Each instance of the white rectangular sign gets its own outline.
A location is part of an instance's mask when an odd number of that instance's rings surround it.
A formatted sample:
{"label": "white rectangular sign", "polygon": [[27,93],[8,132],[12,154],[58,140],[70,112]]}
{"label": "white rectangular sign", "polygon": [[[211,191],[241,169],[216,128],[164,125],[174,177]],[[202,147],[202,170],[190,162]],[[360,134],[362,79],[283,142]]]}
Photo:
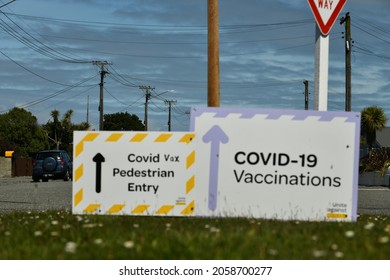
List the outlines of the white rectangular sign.
{"label": "white rectangular sign", "polygon": [[354,221],[357,215],[357,201],[360,119],[360,113],[281,110],[257,110],[206,108],[193,108],[191,114],[191,128],[197,136],[197,184],[196,215],[205,216],[224,216],[281,219]]}
{"label": "white rectangular sign", "polygon": [[146,132],[87,132],[75,131],[74,135],[73,190],[73,214],[155,215],[186,216],[194,213],[195,161],[194,134],[181,132],[170,133]]}

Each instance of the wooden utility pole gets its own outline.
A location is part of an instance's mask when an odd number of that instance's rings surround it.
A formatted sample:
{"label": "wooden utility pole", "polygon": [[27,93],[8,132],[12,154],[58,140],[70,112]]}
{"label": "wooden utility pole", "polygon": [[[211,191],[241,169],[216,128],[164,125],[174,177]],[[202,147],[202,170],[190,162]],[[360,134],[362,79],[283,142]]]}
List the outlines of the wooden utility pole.
{"label": "wooden utility pole", "polygon": [[352,108],[351,101],[352,96],[351,91],[351,69],[352,71],[351,62],[352,44],[351,35],[351,19],[349,13],[345,13],[347,15],[340,20],[340,24],[344,24],[345,22],[345,32],[344,36],[345,40],[345,52],[346,56],[345,57],[346,76],[345,83],[346,81],[345,111],[351,111],[351,106]]}
{"label": "wooden utility pole", "polygon": [[171,131],[171,110],[172,104],[176,103],[176,101],[174,100],[165,100],[165,104],[168,105],[169,110],[167,111],[169,111],[168,118],[168,131]]}
{"label": "wooden utility pole", "polygon": [[154,87],[146,86],[139,86],[140,89],[145,91],[145,114],[144,121],[145,131],[148,131],[148,107],[149,101],[151,97],[151,91],[154,90]]}
{"label": "wooden utility pole", "polygon": [[105,66],[107,65],[111,65],[112,63],[105,61],[93,61],[92,63],[100,67],[100,73],[101,77],[100,84],[99,83],[100,87],[99,108],[100,115],[99,120],[99,130],[104,130],[104,84],[104,78],[107,73],[108,75],[108,71],[105,70]]}
{"label": "wooden utility pole", "polygon": [[86,119],[86,123],[89,124],[89,94],[87,97],[87,110]]}
{"label": "wooden utility pole", "polygon": [[218,0],[208,0],[208,107],[220,107],[220,77],[219,54],[219,39],[218,6]]}
{"label": "wooden utility pole", "polygon": [[303,82],[305,86],[305,110],[308,110],[309,98],[309,90],[308,92],[309,81],[306,80]]}

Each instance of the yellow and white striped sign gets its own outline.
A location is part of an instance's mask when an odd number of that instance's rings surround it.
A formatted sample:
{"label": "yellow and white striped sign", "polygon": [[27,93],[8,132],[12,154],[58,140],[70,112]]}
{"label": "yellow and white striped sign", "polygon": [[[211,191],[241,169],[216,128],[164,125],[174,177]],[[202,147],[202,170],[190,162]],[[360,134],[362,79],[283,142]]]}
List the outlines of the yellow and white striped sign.
{"label": "yellow and white striped sign", "polygon": [[195,146],[194,142],[195,134],[186,132],[163,133],[153,132],[87,132],[75,131],[74,135],[73,180],[73,214],[154,215],[184,216],[193,215],[195,211]]}

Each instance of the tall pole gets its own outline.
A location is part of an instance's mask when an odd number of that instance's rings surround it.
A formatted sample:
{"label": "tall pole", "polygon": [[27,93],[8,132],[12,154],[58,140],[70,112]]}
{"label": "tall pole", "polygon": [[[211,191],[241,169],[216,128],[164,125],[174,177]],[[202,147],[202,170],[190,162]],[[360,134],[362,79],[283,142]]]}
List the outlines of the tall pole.
{"label": "tall pole", "polygon": [[148,91],[145,95],[145,114],[144,121],[145,131],[148,131],[148,106],[151,95]]}
{"label": "tall pole", "polygon": [[208,107],[220,107],[220,77],[219,54],[219,39],[218,6],[218,0],[208,0]]}
{"label": "tall pole", "polygon": [[305,110],[308,110],[309,98],[309,90],[308,92],[309,81],[306,80],[303,82],[305,86]]}
{"label": "tall pole", "polygon": [[104,129],[104,90],[104,78],[106,74],[106,72],[104,69],[103,63],[101,66],[101,70],[100,74],[101,74],[100,86],[100,90],[99,107],[99,113],[100,111],[99,120],[99,129],[100,131]]}
{"label": "tall pole", "polygon": [[345,60],[345,64],[346,78],[345,76],[346,83],[345,104],[345,111],[351,111],[352,104],[351,99],[352,99],[351,86],[351,69],[352,71],[351,62],[352,45],[351,34],[351,19],[349,13],[345,13],[347,15],[340,20],[340,24],[344,24],[345,23],[345,55],[346,53]]}
{"label": "tall pole", "polygon": [[86,119],[86,123],[89,124],[89,94],[87,97],[87,110]]}
{"label": "tall pole", "polygon": [[149,101],[151,97],[151,91],[155,89],[154,88],[149,86],[141,86],[138,88],[145,91],[145,114],[144,121],[145,131],[148,131],[148,107]]}
{"label": "tall pole", "polygon": [[316,24],[316,36],[315,59],[315,84],[314,105],[314,109],[318,111],[327,111],[328,99],[328,84],[329,62],[329,35],[322,35],[320,29]]}
{"label": "tall pole", "polygon": [[92,63],[100,67],[100,77],[101,75],[100,84],[100,89],[99,106],[99,110],[100,114],[99,119],[99,130],[103,130],[104,128],[104,82],[104,78],[106,74],[108,74],[109,73],[105,70],[105,66],[107,65],[111,65],[111,63],[106,61],[93,61]]}
{"label": "tall pole", "polygon": [[165,100],[165,104],[167,104],[169,109],[168,112],[169,112],[168,115],[168,131],[171,131],[171,108],[173,103],[177,103],[176,102],[175,100]]}

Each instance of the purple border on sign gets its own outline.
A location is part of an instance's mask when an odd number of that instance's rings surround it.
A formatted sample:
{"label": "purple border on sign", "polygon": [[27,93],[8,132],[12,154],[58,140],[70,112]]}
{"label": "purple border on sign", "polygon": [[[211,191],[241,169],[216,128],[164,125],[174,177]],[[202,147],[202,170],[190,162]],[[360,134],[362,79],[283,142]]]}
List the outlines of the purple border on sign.
{"label": "purple border on sign", "polygon": [[355,141],[354,162],[354,166],[352,198],[352,214],[351,221],[357,221],[358,186],[360,141],[360,113],[356,112],[330,111],[313,111],[293,110],[271,109],[251,109],[229,108],[207,107],[195,107],[191,109],[191,114],[190,131],[195,131],[195,126],[196,118],[206,113],[214,113],[213,118],[224,118],[231,114],[241,114],[240,119],[250,119],[258,115],[267,115],[266,119],[276,120],[284,116],[293,116],[292,120],[302,121],[310,117],[319,117],[318,121],[323,122],[330,122],[336,118],[346,118],[345,123],[355,123]]}
{"label": "purple border on sign", "polygon": [[334,118],[338,118],[342,117],[346,118],[345,122],[358,122],[360,119],[360,113],[353,112],[333,111],[312,111],[292,110],[270,109],[248,109],[226,108],[214,108],[216,107],[200,108],[196,107],[191,109],[191,121],[190,130],[194,131],[195,122],[195,118],[200,116],[205,113],[214,113],[214,118],[224,118],[231,114],[241,114],[240,118],[245,119],[250,119],[258,115],[267,115],[267,119],[271,119],[276,120],[284,116],[293,116],[293,120],[297,120],[301,121],[306,119],[306,118],[315,116],[320,117],[318,121],[331,122]]}

